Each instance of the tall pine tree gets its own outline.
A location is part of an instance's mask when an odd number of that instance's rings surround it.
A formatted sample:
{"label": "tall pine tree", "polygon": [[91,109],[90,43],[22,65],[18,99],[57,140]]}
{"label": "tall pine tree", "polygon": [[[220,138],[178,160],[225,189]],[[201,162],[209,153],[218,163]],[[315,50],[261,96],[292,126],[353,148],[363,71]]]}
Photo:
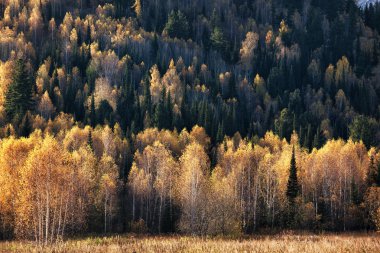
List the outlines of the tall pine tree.
{"label": "tall pine tree", "polygon": [[93,129],[96,125],[96,117],[95,102],[94,95],[91,96],[90,114],[89,117],[90,115],[90,124],[92,128],[93,126]]}
{"label": "tall pine tree", "polygon": [[298,181],[297,173],[297,169],[295,155],[295,149],[293,145],[292,155],[290,165],[290,172],[288,181],[287,185],[287,189],[286,194],[290,203],[293,203],[295,198],[300,194],[300,187]]}
{"label": "tall pine tree", "polygon": [[24,61],[20,59],[15,63],[14,70],[11,83],[5,95],[5,109],[8,119],[12,121],[15,120],[19,120],[23,119],[25,114],[28,110],[32,110],[33,104],[33,86],[26,68]]}

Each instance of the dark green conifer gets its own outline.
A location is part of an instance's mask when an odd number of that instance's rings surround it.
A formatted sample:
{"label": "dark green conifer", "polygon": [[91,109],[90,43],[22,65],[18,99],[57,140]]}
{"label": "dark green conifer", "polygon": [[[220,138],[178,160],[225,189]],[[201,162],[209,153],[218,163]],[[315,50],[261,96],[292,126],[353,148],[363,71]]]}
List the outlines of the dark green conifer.
{"label": "dark green conifer", "polygon": [[286,194],[290,203],[294,202],[294,200],[300,193],[300,187],[298,182],[297,171],[296,161],[295,154],[295,149],[293,145],[292,155],[290,165],[290,172],[288,181],[287,185],[287,189]]}
{"label": "dark green conifer", "polygon": [[188,39],[189,35],[189,24],[185,15],[180,11],[176,12],[177,11],[172,11],[168,17],[168,21],[164,29],[170,37],[174,38],[175,37],[182,39]]}
{"label": "dark green conifer", "polygon": [[20,59],[15,64],[11,82],[9,87],[5,95],[5,101],[4,108],[5,106],[5,111],[9,120],[12,121],[15,119],[23,119],[26,112],[32,109],[33,103],[33,86],[28,75],[24,61]]}
{"label": "dark green conifer", "polygon": [[96,125],[96,117],[95,102],[94,95],[91,96],[90,114],[90,125],[94,128]]}
{"label": "dark green conifer", "polygon": [[92,151],[94,151],[93,146],[93,144],[92,131],[90,128],[88,135],[87,144],[91,150]]}
{"label": "dark green conifer", "polygon": [[160,99],[157,105],[156,104],[155,115],[155,124],[157,128],[161,129],[165,128],[166,121],[167,119],[166,120],[165,105],[165,97],[166,91],[164,87]]}
{"label": "dark green conifer", "polygon": [[224,139],[224,128],[223,123],[219,123],[216,137],[216,141],[217,143],[221,143]]}
{"label": "dark green conifer", "polygon": [[24,116],[19,126],[19,135],[23,137],[29,137],[29,135],[33,132],[32,121],[32,116],[30,112],[28,111]]}

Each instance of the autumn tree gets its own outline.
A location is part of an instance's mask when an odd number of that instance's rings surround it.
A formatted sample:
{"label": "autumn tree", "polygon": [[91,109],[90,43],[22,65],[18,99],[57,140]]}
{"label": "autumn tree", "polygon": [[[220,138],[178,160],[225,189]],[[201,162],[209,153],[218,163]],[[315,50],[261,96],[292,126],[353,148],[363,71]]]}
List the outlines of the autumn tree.
{"label": "autumn tree", "polygon": [[131,7],[133,8],[135,12],[137,17],[140,18],[142,17],[142,5],[141,0],[135,0],[135,2],[133,6]]}
{"label": "autumn tree", "polygon": [[379,195],[380,188],[378,187],[369,187],[367,191],[365,197],[365,204],[367,211],[369,223],[370,226],[375,229],[378,230],[380,229],[379,225],[380,225],[379,221],[380,217],[379,215],[380,205],[380,193]]}
{"label": "autumn tree", "polygon": [[150,72],[151,76],[150,83],[150,93],[152,101],[153,104],[157,104],[161,97],[163,86],[161,82],[161,78],[157,65],[155,65],[151,68]]}
{"label": "autumn tree", "polygon": [[50,119],[54,114],[55,108],[51,100],[47,91],[43,94],[43,95],[39,103],[37,108],[42,117],[43,117],[46,119]]}
{"label": "autumn tree", "polygon": [[118,175],[118,169],[114,161],[111,157],[104,154],[99,162],[99,166],[100,170],[98,182],[99,189],[97,199],[99,207],[103,209],[104,233],[112,231],[112,222],[116,214],[117,210],[117,195],[119,186]]}
{"label": "autumn tree", "polygon": [[30,238],[34,238],[37,242],[46,244],[56,241],[64,236],[68,226],[69,221],[68,216],[71,212],[70,208],[74,208],[72,202],[75,197],[73,190],[74,189],[73,172],[70,162],[67,161],[66,155],[61,149],[57,142],[52,137],[47,136],[39,146],[33,150],[26,162],[26,166],[21,171],[21,180],[23,183],[20,189],[20,198],[16,208],[17,222],[16,233],[20,236],[25,236]]}
{"label": "autumn tree", "polygon": [[[142,153],[136,152],[135,159],[129,177],[129,185],[131,190],[132,200],[133,222],[140,220],[144,220],[145,224],[153,231],[161,232],[166,227],[170,226],[170,224],[164,224],[164,221],[168,223],[174,224],[174,194],[174,187],[178,175],[177,164],[167,148],[158,141],[151,146],[147,146]],[[168,217],[168,219],[163,218]]]}
{"label": "autumn tree", "polygon": [[179,107],[182,103],[183,96],[184,94],[184,90],[185,88],[180,79],[179,75],[177,74],[176,67],[174,63],[174,60],[171,60],[170,63],[169,68],[165,74],[162,79],[163,84],[166,89],[167,94],[164,95],[167,96],[170,94],[171,98],[173,104],[177,104]]}
{"label": "autumn tree", "polygon": [[209,174],[209,159],[202,146],[197,143],[191,143],[186,148],[180,159],[181,172],[176,185],[177,188],[179,201],[181,209],[181,215],[179,223],[179,227],[181,231],[193,234],[203,234],[207,231],[208,225],[208,190],[209,184],[208,180]]}
{"label": "autumn tree", "polygon": [[242,46],[240,50],[240,54],[241,62],[242,63],[245,70],[248,71],[252,69],[253,64],[254,52],[258,45],[259,38],[258,34],[252,32],[248,32],[246,35],[246,39],[242,42]]}

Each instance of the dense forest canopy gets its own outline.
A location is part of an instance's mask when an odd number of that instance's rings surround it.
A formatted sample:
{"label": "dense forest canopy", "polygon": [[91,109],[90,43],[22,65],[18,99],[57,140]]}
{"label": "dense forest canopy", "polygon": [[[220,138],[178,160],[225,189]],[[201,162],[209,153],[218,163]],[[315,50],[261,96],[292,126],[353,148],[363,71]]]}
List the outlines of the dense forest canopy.
{"label": "dense forest canopy", "polygon": [[[353,0],[329,1],[220,1],[127,1],[3,1],[0,5],[1,15],[1,92],[2,116],[0,122],[5,128],[10,121],[20,135],[20,124],[25,113],[9,118],[9,112],[16,110],[6,99],[13,69],[18,59],[22,59],[33,89],[32,93],[34,104],[27,108],[32,115],[41,115],[46,121],[62,112],[73,115],[78,122],[90,125],[119,123],[124,133],[129,136],[149,127],[181,130],[198,124],[204,127],[214,143],[220,142],[224,135],[231,136],[238,131],[243,137],[263,137],[266,132],[272,130],[281,137],[289,139],[292,132],[296,131],[300,136],[302,146],[310,150],[333,138],[363,140],[368,147],[379,144],[379,33],[380,15],[379,4],[368,6],[361,11]],[[361,129],[362,125],[368,126],[365,132]]]}
{"label": "dense forest canopy", "polygon": [[378,151],[380,141],[380,3],[372,3],[359,7],[355,0],[253,0],[116,0],[110,1],[84,0],[2,0],[0,4],[0,162],[0,221],[2,238],[31,238],[44,243],[62,238],[65,233],[92,232],[185,232],[194,234],[249,233],[266,228],[297,228],[321,230],[373,229],[380,226],[380,155]]}

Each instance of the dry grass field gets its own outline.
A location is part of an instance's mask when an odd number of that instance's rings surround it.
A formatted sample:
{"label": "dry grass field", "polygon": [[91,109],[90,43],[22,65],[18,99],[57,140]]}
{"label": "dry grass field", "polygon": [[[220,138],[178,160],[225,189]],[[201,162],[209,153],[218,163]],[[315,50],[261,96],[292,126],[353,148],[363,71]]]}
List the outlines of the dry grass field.
{"label": "dry grass field", "polygon": [[352,234],[334,235],[330,234],[328,235],[287,235],[265,236],[258,236],[241,239],[215,238],[184,237],[174,236],[159,236],[145,237],[129,235],[124,236],[104,237],[95,237],[83,239],[69,240],[63,243],[57,245],[41,248],[29,242],[4,242],[0,243],[0,252],[50,252],[55,253],[64,252],[73,253],[86,252],[90,253],[107,252],[113,253],[120,252],[142,253],[179,252],[191,252],[195,253],[202,252],[221,252],[225,253],[234,252],[258,252],[262,253],[269,252],[279,252],[283,253],[288,252],[321,253],[371,252],[376,253],[380,252],[380,234]]}

